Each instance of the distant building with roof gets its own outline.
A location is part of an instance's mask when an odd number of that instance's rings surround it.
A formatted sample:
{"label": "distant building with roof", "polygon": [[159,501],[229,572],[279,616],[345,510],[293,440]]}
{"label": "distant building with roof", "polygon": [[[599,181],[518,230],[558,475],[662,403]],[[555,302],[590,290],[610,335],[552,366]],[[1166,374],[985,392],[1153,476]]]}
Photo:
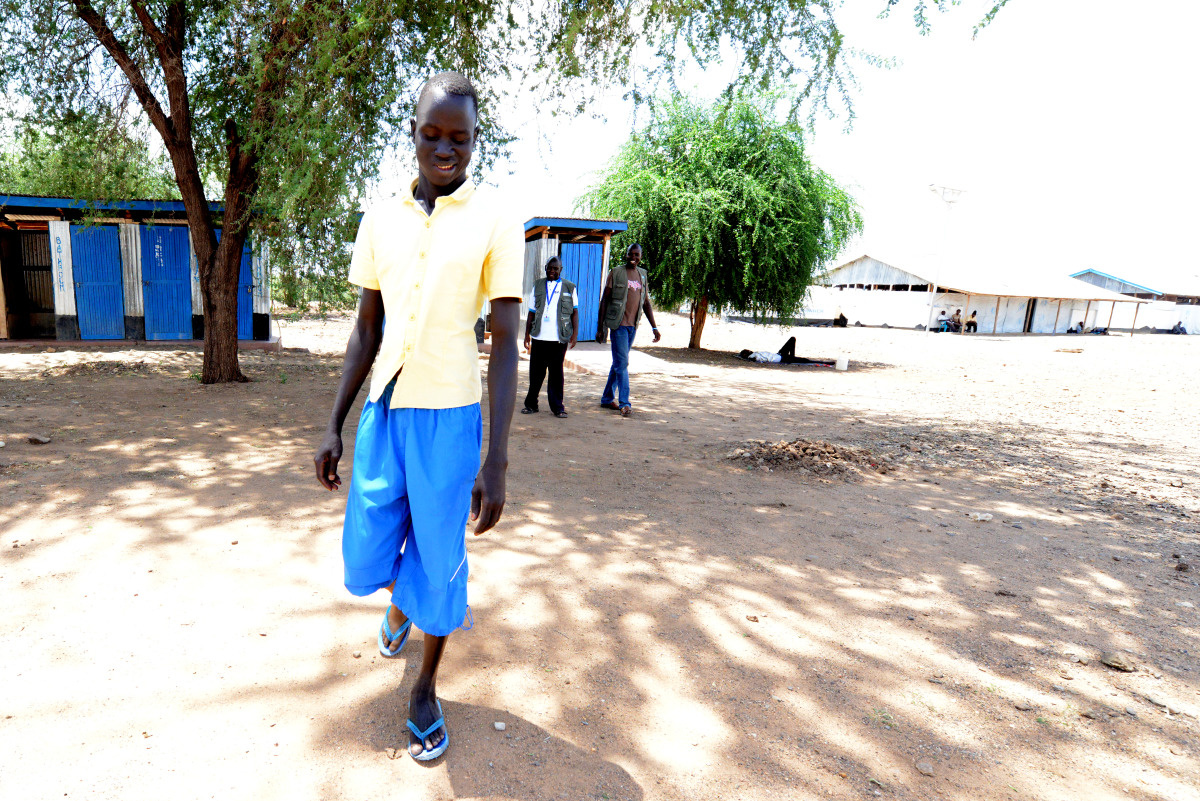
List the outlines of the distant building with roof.
{"label": "distant building with roof", "polygon": [[[0,339],[117,340],[203,340],[204,319],[197,263],[182,201],[137,199],[94,202],[79,199],[0,194]],[[254,252],[248,240],[242,257],[238,291],[238,340],[268,340],[270,336],[270,287],[265,251]],[[219,227],[224,205],[210,202]]]}
{"label": "distant building with roof", "polygon": [[973,271],[960,267],[932,267],[920,264],[897,266],[866,254],[833,268],[818,278],[813,305],[822,306],[822,318],[840,310],[852,324],[918,328],[935,324],[941,310],[950,315],[960,309],[964,320],[975,311],[979,333],[1062,333],[1082,322],[1086,329],[1107,328],[1123,322],[1130,327],[1143,300],[1060,275],[1029,276],[995,271]]}
{"label": "distant building with roof", "polygon": [[1152,289],[1137,283],[1102,272],[1092,268],[1072,274],[1073,278],[1123,294],[1145,299],[1173,303],[1177,305],[1200,305],[1200,275],[1187,276],[1180,278],[1167,278],[1154,282],[1163,285],[1163,290]]}

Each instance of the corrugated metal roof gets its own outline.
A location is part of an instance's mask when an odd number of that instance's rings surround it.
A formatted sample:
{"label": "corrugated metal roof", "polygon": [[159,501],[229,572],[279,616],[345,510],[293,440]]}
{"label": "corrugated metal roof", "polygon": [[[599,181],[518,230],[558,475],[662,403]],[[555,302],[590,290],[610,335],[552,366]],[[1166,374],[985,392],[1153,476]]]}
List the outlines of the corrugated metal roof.
{"label": "corrugated metal roof", "polygon": [[1162,295],[1162,292],[1128,280],[1115,276],[1093,268],[1089,268],[1072,274],[1071,277],[1082,280],[1081,276],[1092,274],[1124,285],[1149,294]]}
{"label": "corrugated metal roof", "polygon": [[1106,290],[1068,276],[1049,273],[1036,275],[1014,271],[1008,272],[993,269],[985,273],[973,274],[963,267],[936,267],[907,263],[901,268],[877,258],[865,255],[845,263],[823,275],[820,281],[826,285],[838,284],[837,275],[839,270],[850,268],[863,259],[869,258],[910,275],[915,279],[911,283],[930,284],[967,294],[1011,297],[1130,302],[1149,302]]}
{"label": "corrugated metal roof", "polygon": [[[168,211],[183,212],[185,208],[182,200],[174,199],[130,199],[107,201],[91,201],[75,198],[28,195],[0,194],[0,211],[8,208],[33,209],[116,210],[141,211]],[[223,203],[209,201],[209,208],[214,211],[223,211]]]}
{"label": "corrugated metal roof", "polygon": [[618,232],[627,230],[628,224],[622,220],[598,218],[550,217],[535,217],[525,222],[525,230],[528,231],[533,228],[543,226],[573,230],[592,230]]}

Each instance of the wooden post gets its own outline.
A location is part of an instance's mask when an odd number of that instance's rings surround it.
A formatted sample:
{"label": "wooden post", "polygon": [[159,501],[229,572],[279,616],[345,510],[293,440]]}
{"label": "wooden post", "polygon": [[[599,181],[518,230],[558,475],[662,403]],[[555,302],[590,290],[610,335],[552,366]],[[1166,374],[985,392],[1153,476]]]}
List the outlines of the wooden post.
{"label": "wooden post", "polygon": [[1058,304],[1054,326],[1052,330],[1052,334],[1057,334],[1057,325],[1061,314],[1061,310],[1062,300],[1059,300]]}
{"label": "wooden post", "polygon": [[1130,333],[1131,337],[1134,335],[1136,327],[1136,321],[1138,313],[1140,309],[1140,302],[1135,305],[1135,312],[1133,317],[1133,321]]}
{"label": "wooden post", "polygon": [[966,320],[969,315],[969,308],[972,295],[968,292],[967,296],[967,300],[963,310],[964,315],[960,324],[960,335],[966,332]]}
{"label": "wooden post", "polygon": [[998,320],[1001,300],[1000,296],[997,296],[995,316],[994,317],[993,331],[993,335],[997,334]]}
{"label": "wooden post", "polygon": [[1112,318],[1115,312],[1115,301],[1112,301],[1112,307],[1110,310],[1110,316],[1108,320],[1108,323],[1106,327],[1106,331],[1110,329],[1111,327]]}

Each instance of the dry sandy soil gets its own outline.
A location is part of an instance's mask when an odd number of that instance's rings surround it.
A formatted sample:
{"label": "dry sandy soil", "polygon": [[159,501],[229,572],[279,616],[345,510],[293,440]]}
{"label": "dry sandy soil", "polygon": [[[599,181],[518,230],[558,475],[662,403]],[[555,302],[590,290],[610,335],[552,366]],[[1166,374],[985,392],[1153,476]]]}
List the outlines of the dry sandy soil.
{"label": "dry sandy soil", "polygon": [[[379,659],[373,642],[385,598],[355,599],[342,589],[339,544],[343,497],[319,490],[310,461],[333,395],[347,319],[286,323],[284,344],[313,351],[242,355],[251,384],[207,387],[197,384],[198,353],[178,350],[0,351],[0,598],[0,799],[189,799],[1179,799],[1200,799],[1200,437],[1200,337],[959,337],[892,330],[798,330],[799,354],[852,357],[851,371],[739,364],[727,351],[778,347],[787,331],[711,322],[702,354],[687,353],[685,322],[666,314],[664,343],[646,349],[673,369],[634,376],[635,415],[627,420],[596,406],[604,376],[568,376],[569,417],[515,416],[506,515],[497,530],[470,542],[473,630],[452,637],[439,685],[452,741],[448,755],[426,767],[387,751],[405,745],[405,702],[422,650],[415,637],[399,661]],[[800,438],[862,450],[889,472],[789,470],[737,454],[749,442]],[[1102,653],[1117,652],[1133,673],[1101,665]]]}

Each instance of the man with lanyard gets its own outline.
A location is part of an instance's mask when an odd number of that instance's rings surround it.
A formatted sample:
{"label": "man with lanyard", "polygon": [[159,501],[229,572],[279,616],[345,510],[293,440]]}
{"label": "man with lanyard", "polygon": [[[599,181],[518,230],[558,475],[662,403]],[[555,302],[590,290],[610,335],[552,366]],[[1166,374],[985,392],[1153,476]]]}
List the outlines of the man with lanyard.
{"label": "man with lanyard", "polygon": [[600,324],[596,341],[603,344],[607,330],[612,332],[612,367],[600,402],[602,407],[620,411],[625,418],[632,413],[630,398],[628,367],[629,351],[633,343],[640,318],[643,311],[652,326],[653,340],[655,344],[662,338],[656,326],[647,286],[647,272],[641,267],[642,249],[640,244],[634,243],[627,248],[624,265],[610,271],[601,300],[599,314]]}
{"label": "man with lanyard", "polygon": [[[392,599],[380,625],[377,645],[383,657],[398,657],[414,625],[425,633],[421,667],[409,697],[410,755],[424,762],[444,753],[450,738],[436,689],[437,671],[449,634],[468,623],[465,529],[469,512],[477,536],[496,525],[504,505],[508,439],[516,393],[517,345],[524,253],[524,227],[502,200],[474,186],[466,173],[479,132],[477,92],[468,79],[458,73],[439,73],[423,86],[410,127],[420,176],[397,197],[367,210],[360,223],[348,279],[362,288],[357,319],[349,343],[328,429],[314,459],[319,482],[330,491],[338,488],[343,422],[373,365],[374,374],[357,428],[342,540],[346,588],[361,597],[386,588]],[[490,301],[493,339],[488,372],[489,450],[481,468],[479,459],[482,433],[480,375],[473,326],[485,298]]]}
{"label": "man with lanyard", "polygon": [[568,417],[563,400],[564,387],[563,366],[566,350],[576,347],[578,330],[578,296],[574,283],[561,279],[561,261],[553,256],[545,266],[546,277],[535,282],[532,293],[528,299],[528,314],[523,347],[530,352],[530,384],[521,413],[526,414],[538,413],[538,399],[543,381],[549,371],[547,394],[551,411],[558,418]]}

